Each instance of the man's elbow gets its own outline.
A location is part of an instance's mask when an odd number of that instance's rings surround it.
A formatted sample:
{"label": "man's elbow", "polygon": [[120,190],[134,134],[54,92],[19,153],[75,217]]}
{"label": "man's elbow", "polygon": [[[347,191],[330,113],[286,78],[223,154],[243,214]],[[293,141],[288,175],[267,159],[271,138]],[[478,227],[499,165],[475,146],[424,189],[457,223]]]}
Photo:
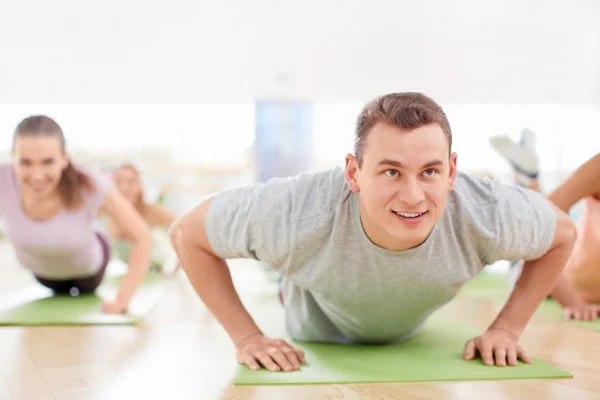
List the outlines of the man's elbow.
{"label": "man's elbow", "polygon": [[173,222],[170,227],[168,231],[169,238],[172,245],[176,252],[180,247],[181,247],[186,237],[190,237],[189,233],[190,225],[187,220],[188,218],[187,214],[180,217]]}
{"label": "man's elbow", "polygon": [[577,227],[575,223],[568,214],[557,210],[557,221],[555,239],[555,245],[568,249],[569,255],[573,247],[577,238]]}

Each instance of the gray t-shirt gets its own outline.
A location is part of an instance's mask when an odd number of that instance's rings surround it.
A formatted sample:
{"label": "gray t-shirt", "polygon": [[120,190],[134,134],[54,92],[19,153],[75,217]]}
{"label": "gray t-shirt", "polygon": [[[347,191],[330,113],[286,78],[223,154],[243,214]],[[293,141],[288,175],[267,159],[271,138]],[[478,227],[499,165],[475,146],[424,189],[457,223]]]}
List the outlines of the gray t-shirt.
{"label": "gray t-shirt", "polygon": [[553,240],[556,224],[555,214],[547,200],[540,194],[526,189],[505,185],[490,179],[471,176],[459,172],[454,190],[450,193],[446,210],[425,242],[419,246],[405,251],[388,251],[371,242],[361,226],[358,195],[349,190],[341,167],[321,171],[308,172],[289,178],[275,178],[265,183],[227,189],[214,197],[206,219],[207,235],[214,250],[224,259],[251,258],[263,261],[283,275],[282,288],[287,318],[286,323],[289,335],[299,340],[346,342],[385,342],[403,340],[417,333],[428,316],[455,297],[462,285],[473,278],[487,265],[500,260],[535,259],[541,257],[549,248]]}

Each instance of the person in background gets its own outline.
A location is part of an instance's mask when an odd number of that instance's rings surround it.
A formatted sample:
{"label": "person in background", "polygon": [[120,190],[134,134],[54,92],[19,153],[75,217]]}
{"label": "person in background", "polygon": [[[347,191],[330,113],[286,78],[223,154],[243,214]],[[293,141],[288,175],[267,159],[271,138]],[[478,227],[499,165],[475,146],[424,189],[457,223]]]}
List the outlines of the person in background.
{"label": "person in background", "polygon": [[[171,250],[171,244],[168,235],[168,230],[176,218],[175,214],[165,207],[158,203],[150,204],[145,201],[143,187],[139,171],[132,163],[124,163],[117,168],[114,177],[116,186],[121,193],[134,207],[150,228],[153,240],[152,257],[149,268],[156,272],[163,272]],[[107,233],[111,239],[116,258],[123,260],[128,259],[131,248],[126,236],[120,227],[111,217],[107,219]],[[178,264],[173,273],[180,269]]]}
{"label": "person in background", "polygon": [[0,206],[8,239],[14,247],[17,258],[21,265],[30,270],[37,281],[58,294],[93,293],[102,282],[110,256],[110,249],[106,237],[95,230],[94,221],[99,211],[109,215],[132,244],[132,251],[128,260],[129,267],[115,299],[103,302],[102,311],[109,313],[126,313],[132,296],[140,284],[148,268],[151,252],[151,240],[150,233],[139,214],[106,177],[72,163],[66,151],[66,141],[61,127],[52,118],[42,115],[33,115],[21,121],[14,132],[12,153],[14,162],[0,165]]}
{"label": "person in background", "polygon": [[[547,196],[562,212],[569,213],[575,204],[582,200],[584,208],[578,226],[578,236],[564,271],[549,294],[563,307],[566,319],[587,320],[596,320],[600,312],[600,306],[594,303],[600,303],[600,234],[598,230],[600,225],[600,153],[585,162]],[[489,143],[509,162],[513,169],[515,182],[519,186],[538,192],[542,192],[539,176],[539,157],[536,151],[536,135],[531,129],[523,129],[519,143],[504,135],[492,136]],[[511,273],[513,277],[520,275],[522,266],[521,262],[514,262]]]}

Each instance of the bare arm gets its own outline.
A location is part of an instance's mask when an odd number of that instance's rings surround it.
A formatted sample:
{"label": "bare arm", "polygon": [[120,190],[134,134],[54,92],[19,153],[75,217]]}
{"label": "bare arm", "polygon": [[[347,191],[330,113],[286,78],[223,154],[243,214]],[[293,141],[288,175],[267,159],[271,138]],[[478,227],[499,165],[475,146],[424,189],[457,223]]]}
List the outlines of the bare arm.
{"label": "bare arm", "polygon": [[106,196],[102,208],[118,226],[120,230],[132,242],[130,257],[128,261],[129,265],[128,271],[122,281],[120,289],[117,296],[116,303],[125,310],[129,302],[135,291],[141,283],[150,265],[151,257],[151,236],[147,226],[143,219],[130,203],[116,190],[112,189]]}
{"label": "bare arm", "polygon": [[548,199],[554,203],[561,210],[568,213],[572,206],[582,199],[590,195],[600,199],[600,154],[597,154],[579,167],[563,182],[553,191],[548,195]]}
{"label": "bare arm", "polygon": [[120,239],[122,235],[122,234],[119,230],[119,226],[115,224],[113,220],[110,216],[107,216],[106,221],[106,232],[111,239]]}
{"label": "bare arm", "polygon": [[174,248],[180,262],[197,294],[227,332],[236,346],[248,337],[263,334],[243,305],[239,296],[235,290],[229,269],[225,261],[216,254],[209,244],[205,228],[205,217],[212,199],[208,199],[176,221],[170,229],[170,237]]}
{"label": "bare arm", "polygon": [[154,226],[158,226],[165,229],[169,229],[176,219],[176,215],[168,209],[159,205],[154,204],[148,206],[148,221],[150,225]]}
{"label": "bare arm", "polygon": [[526,325],[538,307],[555,285],[567,262],[574,244],[576,236],[576,227],[568,215],[553,206],[557,217],[557,226],[553,242],[548,252],[539,259],[525,262],[522,272],[511,295],[496,319],[491,325],[489,329],[499,329],[510,332],[517,338],[520,337]]}
{"label": "bare arm", "polygon": [[[597,154],[579,167],[560,185],[552,192],[549,194],[548,199],[560,209],[566,213],[578,202],[588,196],[593,196],[600,199],[600,154]],[[587,318],[587,316],[578,314],[584,313],[585,309],[586,303],[573,286],[565,274],[561,274],[557,281],[550,295],[565,308],[568,314],[573,313],[576,319]],[[592,312],[590,319],[596,319],[595,310],[587,310]]]}

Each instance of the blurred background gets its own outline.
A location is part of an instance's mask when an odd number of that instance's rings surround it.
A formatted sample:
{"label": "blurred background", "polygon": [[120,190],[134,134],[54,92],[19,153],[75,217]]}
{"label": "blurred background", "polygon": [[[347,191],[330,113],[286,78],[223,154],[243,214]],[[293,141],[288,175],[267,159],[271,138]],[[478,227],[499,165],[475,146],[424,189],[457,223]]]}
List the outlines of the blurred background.
{"label": "blurred background", "polygon": [[521,129],[530,128],[537,134],[544,190],[549,190],[600,148],[600,2],[593,0],[472,1],[306,0],[301,2],[257,0],[143,2],[136,0],[91,3],[67,0],[44,2],[26,0],[3,6],[0,18],[0,161],[10,161],[11,135],[21,118],[40,113],[54,117],[64,130],[73,160],[109,173],[123,161],[133,162],[140,168],[149,202],[160,198],[176,213],[185,212],[211,193],[224,187],[343,164],[345,154],[352,151],[355,119],[364,103],[382,93],[419,90],[441,103],[449,116],[459,165],[463,171],[491,175],[511,182],[509,165],[488,145],[489,136],[506,133],[518,141]]}

